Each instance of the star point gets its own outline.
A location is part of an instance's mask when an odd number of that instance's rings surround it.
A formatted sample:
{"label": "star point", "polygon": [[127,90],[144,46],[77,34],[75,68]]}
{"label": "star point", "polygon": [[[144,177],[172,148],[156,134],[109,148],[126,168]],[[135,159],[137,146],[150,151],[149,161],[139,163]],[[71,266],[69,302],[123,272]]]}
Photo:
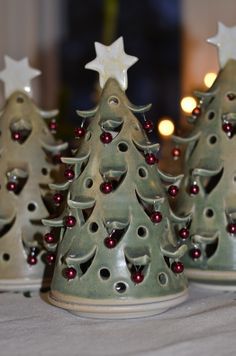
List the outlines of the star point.
{"label": "star point", "polygon": [[5,98],[9,97],[14,91],[19,90],[25,91],[28,95],[32,95],[31,83],[30,83],[33,78],[41,74],[42,72],[29,66],[28,58],[24,58],[21,60],[17,61],[6,55],[4,58],[5,62],[5,68],[0,73],[0,78],[4,83]]}
{"label": "star point", "polygon": [[127,55],[124,51],[124,46],[123,37],[120,37],[108,47],[98,42],[95,42],[95,49],[97,57],[93,60],[85,65],[85,69],[90,69],[99,72],[99,82],[102,89],[109,78],[113,78],[117,80],[123,90],[126,90],[128,85],[127,70],[139,59],[133,56]]}
{"label": "star point", "polygon": [[225,26],[222,22],[218,22],[218,31],[216,35],[207,39],[207,42],[214,45],[218,47],[218,52],[219,60],[221,68],[225,66],[225,65],[229,59],[235,59],[236,61],[236,45],[235,47],[236,39],[236,26],[230,27]]}

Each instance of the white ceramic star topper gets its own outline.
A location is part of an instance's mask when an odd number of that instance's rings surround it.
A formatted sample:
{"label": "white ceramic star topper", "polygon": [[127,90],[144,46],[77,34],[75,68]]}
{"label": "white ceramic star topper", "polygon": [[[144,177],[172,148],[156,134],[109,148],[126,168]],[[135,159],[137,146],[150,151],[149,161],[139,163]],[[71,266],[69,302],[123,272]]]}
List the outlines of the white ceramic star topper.
{"label": "white ceramic star topper", "polygon": [[41,74],[41,71],[34,69],[29,66],[28,57],[18,61],[14,60],[8,56],[5,56],[5,69],[0,72],[0,78],[4,83],[4,89],[6,98],[14,92],[14,91],[19,90],[25,91],[28,95],[32,95],[32,91],[30,81],[35,77]]}
{"label": "white ceramic star topper", "polygon": [[97,57],[92,61],[86,64],[84,68],[94,70],[99,72],[99,82],[102,89],[109,78],[113,78],[117,80],[123,90],[126,90],[128,85],[127,74],[128,67],[129,68],[139,59],[135,57],[128,55],[124,52],[124,46],[123,37],[120,37],[108,47],[100,43],[95,42],[95,49]]}
{"label": "white ceramic star topper", "polygon": [[236,26],[232,27],[228,27],[223,24],[220,21],[218,24],[218,32],[215,36],[208,39],[207,38],[207,42],[216,45],[218,48],[219,56],[219,60],[221,68],[225,66],[226,62],[230,59],[235,59],[236,61]]}

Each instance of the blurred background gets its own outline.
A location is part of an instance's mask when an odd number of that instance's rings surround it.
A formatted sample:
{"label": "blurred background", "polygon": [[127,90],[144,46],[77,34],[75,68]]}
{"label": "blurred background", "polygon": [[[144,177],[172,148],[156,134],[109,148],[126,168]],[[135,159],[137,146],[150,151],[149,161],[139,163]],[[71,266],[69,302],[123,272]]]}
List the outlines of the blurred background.
{"label": "blurred background", "polygon": [[[195,89],[206,90],[209,83],[204,83],[206,73],[218,73],[217,51],[215,47],[206,43],[206,39],[216,34],[218,20],[229,26],[236,26],[236,0],[148,0],[144,1],[128,0],[0,0],[0,70],[4,69],[4,54],[18,60],[27,56],[32,67],[42,70],[42,75],[33,81],[36,104],[46,109],[52,109],[56,107],[60,109],[59,126],[62,134],[66,139],[73,134],[73,127],[78,126],[78,119],[75,113],[75,109],[87,109],[94,106],[98,97],[97,73],[84,69],[85,64],[95,58],[94,41],[109,45],[122,34],[124,40],[126,53],[138,57],[139,61],[128,71],[128,87],[127,94],[131,102],[137,105],[152,103],[152,108],[146,117],[154,122],[156,128],[153,134],[163,141],[167,139],[157,131],[158,123],[164,118],[170,119],[176,127],[185,127],[183,118],[197,104],[187,100],[185,109],[181,108],[181,99],[192,96]],[[0,88],[0,104],[4,103],[2,82]]]}

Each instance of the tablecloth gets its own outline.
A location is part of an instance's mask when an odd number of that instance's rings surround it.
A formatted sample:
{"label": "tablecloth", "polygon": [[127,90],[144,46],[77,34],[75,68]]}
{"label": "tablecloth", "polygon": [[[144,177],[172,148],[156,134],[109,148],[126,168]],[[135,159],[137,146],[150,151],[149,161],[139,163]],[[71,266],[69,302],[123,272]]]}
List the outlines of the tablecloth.
{"label": "tablecloth", "polygon": [[49,305],[46,300],[46,294],[34,294],[29,299],[18,293],[0,293],[0,356],[26,356],[30,355],[39,356],[59,356],[63,355],[70,356],[129,356],[134,355],[157,356],[225,356],[236,355],[236,292],[221,292],[198,288],[190,284],[189,291],[189,300],[157,316],[130,320],[101,320],[80,318],[62,309]]}

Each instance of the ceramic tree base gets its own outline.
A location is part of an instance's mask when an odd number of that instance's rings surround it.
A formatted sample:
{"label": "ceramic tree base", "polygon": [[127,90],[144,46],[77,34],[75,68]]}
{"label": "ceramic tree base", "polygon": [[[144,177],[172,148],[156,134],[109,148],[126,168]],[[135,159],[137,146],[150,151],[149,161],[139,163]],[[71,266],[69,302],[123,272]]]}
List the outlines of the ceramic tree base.
{"label": "ceramic tree base", "polygon": [[230,291],[236,291],[236,271],[225,271],[205,270],[207,271],[196,269],[186,269],[185,274],[193,284],[199,287],[210,289]]}
{"label": "ceramic tree base", "polygon": [[62,294],[62,293],[54,291],[49,293],[49,301],[54,305],[65,309],[78,316],[90,318],[109,319],[122,319],[146,317],[156,315],[164,312],[168,309],[177,305],[183,302],[187,299],[188,295],[187,289],[179,293],[165,297],[140,299],[140,301],[136,300],[101,300],[101,301],[82,298],[78,298]]}
{"label": "ceramic tree base", "polygon": [[42,282],[42,279],[38,278],[34,279],[23,278],[21,279],[10,279],[0,280],[0,292],[26,292],[37,291],[41,289],[42,288],[46,288],[50,286],[50,279],[47,279]]}

